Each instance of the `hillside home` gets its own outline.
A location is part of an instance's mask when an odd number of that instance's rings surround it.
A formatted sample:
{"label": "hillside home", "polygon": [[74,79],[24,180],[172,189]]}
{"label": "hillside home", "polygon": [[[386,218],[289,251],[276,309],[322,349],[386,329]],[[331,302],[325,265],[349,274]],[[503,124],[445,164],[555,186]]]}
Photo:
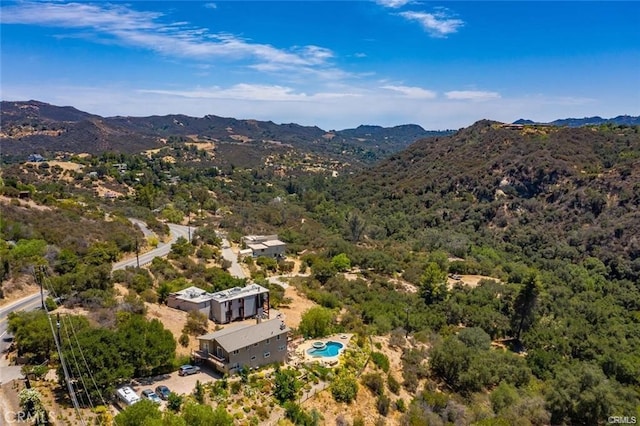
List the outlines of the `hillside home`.
{"label": "hillside home", "polygon": [[214,293],[209,293],[197,287],[192,287],[170,294],[167,299],[167,306],[185,311],[197,310],[207,315],[209,319],[222,324],[255,317],[263,319],[269,319],[269,290],[257,284],[251,284],[241,288],[237,287]]}
{"label": "hillside home", "polygon": [[174,293],[169,294],[167,298],[167,306],[177,309],[189,312],[190,311],[197,310],[211,318],[211,305],[212,293],[209,293],[197,287],[193,286]]}
{"label": "hillside home", "polygon": [[242,240],[246,247],[251,250],[252,257],[256,258],[261,256],[277,258],[283,258],[285,254],[286,244],[278,239],[278,235],[266,235],[262,236],[254,235],[251,235],[242,237]]}
{"label": "hillside home", "polygon": [[282,363],[286,361],[288,352],[287,339],[290,329],[281,321],[277,319],[250,325],[230,327],[216,332],[204,335],[198,337],[199,343],[199,350],[194,353],[195,357],[210,363],[216,370],[223,374],[233,374],[245,366],[254,369],[264,365],[275,363]]}
{"label": "hillside home", "polygon": [[33,153],[35,154],[28,155],[28,162],[44,162],[45,160],[45,159],[42,155]]}

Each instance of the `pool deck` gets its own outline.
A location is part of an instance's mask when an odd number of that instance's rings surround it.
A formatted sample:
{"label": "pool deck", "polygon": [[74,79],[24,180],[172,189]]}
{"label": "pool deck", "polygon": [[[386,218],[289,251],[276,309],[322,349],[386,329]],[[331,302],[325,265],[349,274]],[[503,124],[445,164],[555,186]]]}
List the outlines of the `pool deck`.
{"label": "pool deck", "polygon": [[[315,339],[309,339],[302,342],[294,349],[291,352],[289,358],[289,364],[296,366],[301,364],[314,363],[319,363],[325,366],[335,366],[339,364],[339,359],[341,355],[348,346],[353,336],[353,333],[342,333],[323,338]],[[330,341],[338,342],[344,345],[344,347],[337,356],[329,357],[314,357],[308,354],[307,351],[313,348],[313,343],[318,342],[326,343]]]}

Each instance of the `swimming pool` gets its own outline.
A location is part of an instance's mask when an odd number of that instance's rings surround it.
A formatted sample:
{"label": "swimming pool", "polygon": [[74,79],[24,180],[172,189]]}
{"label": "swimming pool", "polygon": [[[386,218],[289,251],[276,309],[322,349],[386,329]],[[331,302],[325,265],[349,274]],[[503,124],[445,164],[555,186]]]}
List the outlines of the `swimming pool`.
{"label": "swimming pool", "polygon": [[307,354],[313,357],[331,357],[339,355],[344,346],[341,342],[329,341],[322,347],[318,344],[316,348],[307,349]]}

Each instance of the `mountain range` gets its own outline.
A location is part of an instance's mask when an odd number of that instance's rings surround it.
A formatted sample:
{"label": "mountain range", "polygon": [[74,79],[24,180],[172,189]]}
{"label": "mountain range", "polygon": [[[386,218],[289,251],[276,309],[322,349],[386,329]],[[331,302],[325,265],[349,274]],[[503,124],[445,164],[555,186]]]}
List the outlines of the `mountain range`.
{"label": "mountain range", "polygon": [[640,125],[640,116],[619,115],[619,116],[612,118],[603,118],[598,116],[579,118],[571,118],[559,119],[546,123],[537,122],[526,119],[521,119],[517,120],[512,124],[532,125],[536,124],[569,127],[579,127],[591,125],[600,125],[609,123],[619,125]]}
{"label": "mountain range", "polygon": [[[235,151],[241,157],[263,160],[271,154],[288,150],[311,153],[329,160],[352,164],[370,164],[406,148],[416,140],[453,134],[455,130],[426,130],[414,123],[390,127],[362,125],[354,129],[334,130],[327,131],[315,126],[302,126],[294,123],[278,124],[271,121],[245,120],[208,115],[200,118],[177,114],[161,116],[137,117],[104,117],[79,110],[71,106],[57,106],[35,100],[25,101],[2,101],[0,107],[0,141],[3,161],[20,161],[28,154],[37,153],[49,156],[62,152],[94,154],[109,151],[132,153],[159,148],[171,140],[214,142],[225,152]],[[572,118],[553,121],[549,125],[574,127],[578,126],[609,123],[633,125],[640,124],[640,117],[621,116],[611,119],[596,117],[577,119]],[[529,120],[520,119],[513,124],[537,124]],[[255,165],[251,161],[247,161],[246,166]]]}
{"label": "mountain range", "polygon": [[377,126],[361,126],[355,129],[326,131],[314,126],[303,126],[296,124],[277,124],[271,121],[241,120],[210,115],[195,117],[176,115],[141,117],[103,117],[78,110],[72,107],[60,107],[33,100],[24,102],[1,102],[1,115],[0,141],[4,157],[24,156],[30,153],[51,154],[56,152],[93,153],[116,151],[131,153],[162,147],[170,138],[197,141],[206,141],[224,145],[233,145],[268,152],[291,148],[350,163],[370,163],[402,149],[418,139],[430,136],[452,134],[452,130],[428,131],[417,125],[404,125],[388,128]]}

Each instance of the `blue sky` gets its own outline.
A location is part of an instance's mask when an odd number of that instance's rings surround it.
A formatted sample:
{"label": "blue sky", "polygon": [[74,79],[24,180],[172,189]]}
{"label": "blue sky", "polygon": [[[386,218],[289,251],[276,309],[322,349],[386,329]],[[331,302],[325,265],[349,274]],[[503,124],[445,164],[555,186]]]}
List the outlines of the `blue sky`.
{"label": "blue sky", "polygon": [[428,129],[463,128],[482,118],[510,122],[522,117],[544,122],[559,118],[593,116],[640,115],[640,2],[431,2],[396,0],[362,1],[221,1],[40,2],[3,0],[1,10],[1,100],[35,99],[59,105],[69,105],[104,116],[123,115],[141,116],[176,113],[196,116],[213,115],[318,126],[326,130],[350,128],[363,124],[390,126],[415,122]]}

